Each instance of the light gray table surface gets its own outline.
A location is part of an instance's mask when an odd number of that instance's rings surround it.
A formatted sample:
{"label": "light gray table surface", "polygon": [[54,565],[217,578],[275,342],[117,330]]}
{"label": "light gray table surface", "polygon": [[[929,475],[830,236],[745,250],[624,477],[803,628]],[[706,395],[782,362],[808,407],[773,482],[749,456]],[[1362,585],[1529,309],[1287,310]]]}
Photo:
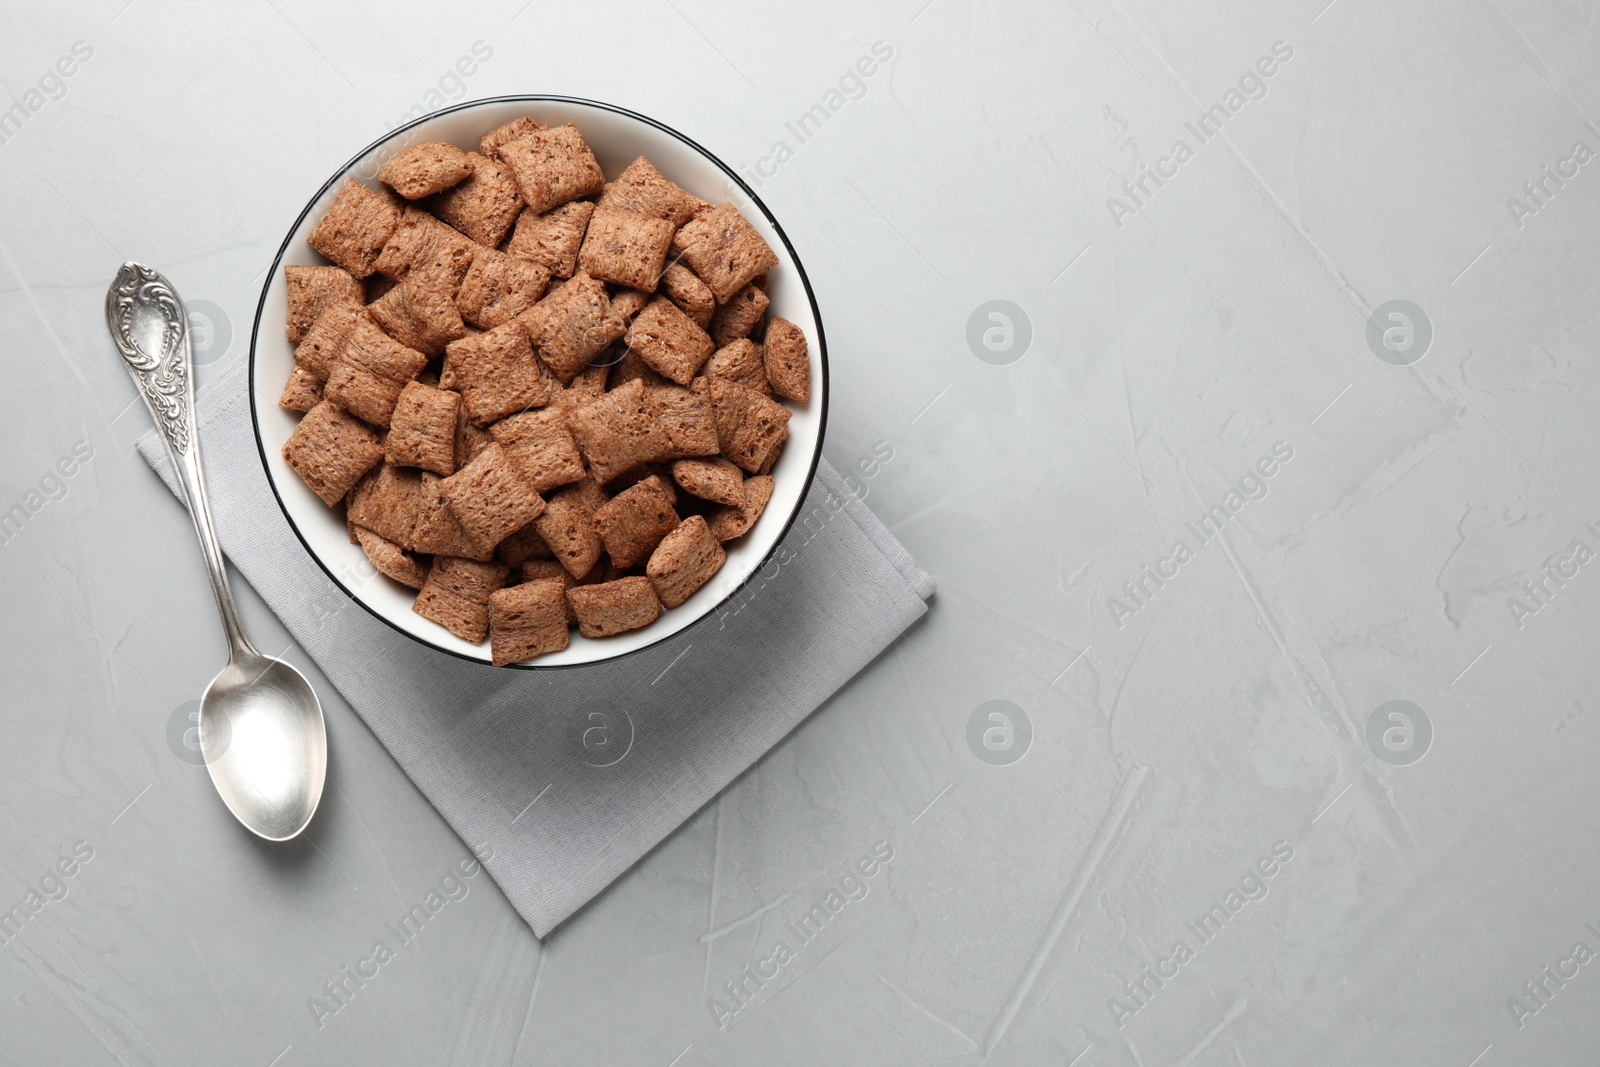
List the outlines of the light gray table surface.
{"label": "light gray table surface", "polygon": [[[0,908],[24,915],[0,936],[0,1064],[551,1064],[1482,1065],[1600,1063],[1600,881],[1594,638],[1600,591],[1596,348],[1600,291],[1600,6],[1554,0],[1209,0],[751,5],[689,0],[350,5],[102,0],[50,6],[9,1],[0,14],[0,323],[0,512],[23,515],[0,535]],[[325,697],[332,752],[328,796],[303,842],[269,847],[241,831],[172,738],[224,651],[187,518],[131,447],[149,421],[103,330],[102,295],[118,263],[136,257],[168,272],[203,325],[201,380],[243,357],[263,271],[306,197],[347,157],[414,109],[515,91],[609,100],[675,125],[753,178],[807,265],[828,330],[833,391],[826,455],[862,475],[870,504],[940,583],[930,616],[715,801],[542,944],[247,586],[238,590],[257,643],[304,668]],[[404,944],[390,926],[435,890],[448,899]],[[361,982],[347,976],[381,939],[394,957]]]}

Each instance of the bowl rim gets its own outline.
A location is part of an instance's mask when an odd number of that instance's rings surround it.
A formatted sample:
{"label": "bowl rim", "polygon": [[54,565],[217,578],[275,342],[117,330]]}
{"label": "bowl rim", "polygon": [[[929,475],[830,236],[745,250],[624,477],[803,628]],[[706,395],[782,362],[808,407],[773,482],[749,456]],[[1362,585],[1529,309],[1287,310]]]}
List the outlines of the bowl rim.
{"label": "bowl rim", "polygon": [[[311,196],[291,224],[264,278],[252,327],[246,373],[252,428],[265,479],[282,515],[308,555],[345,596],[394,631],[434,651],[493,670],[562,671],[593,667],[641,654],[680,637],[721,612],[771,561],[785,542],[809,495],[824,451],[830,386],[825,331],[813,287],[795,248],[777,218],[752,188],[723,159],[680,131],[660,121],[627,108],[593,99],[554,94],[506,94],[465,101],[426,114],[387,131],[344,162]],[[313,208],[335,184],[352,175],[356,165],[379,147],[414,128],[451,113],[485,105],[523,102],[575,104],[615,113],[654,128],[682,142],[721,170],[762,212],[786,250],[809,303],[817,334],[817,350],[822,384],[816,442],[794,510],[787,517],[771,548],[739,583],[699,617],[648,644],[581,663],[563,664],[518,663],[495,668],[487,661],[450,649],[403,629],[352,592],[309,543],[287,507],[272,476],[258,411],[255,385],[258,346],[268,293],[297,234]]]}

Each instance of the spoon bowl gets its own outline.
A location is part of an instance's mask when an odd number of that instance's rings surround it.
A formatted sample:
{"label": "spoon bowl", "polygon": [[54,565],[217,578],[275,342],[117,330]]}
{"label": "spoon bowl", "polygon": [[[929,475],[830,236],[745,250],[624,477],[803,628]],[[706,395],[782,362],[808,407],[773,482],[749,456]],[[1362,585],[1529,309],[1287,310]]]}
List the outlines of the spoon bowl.
{"label": "spoon bowl", "polygon": [[257,835],[274,842],[292,839],[306,827],[319,805],[327,766],[327,745],[324,721],[316,695],[302,673],[284,661],[257,654],[234,658],[209,685],[200,703],[199,734],[202,754],[215,787],[230,812]]}

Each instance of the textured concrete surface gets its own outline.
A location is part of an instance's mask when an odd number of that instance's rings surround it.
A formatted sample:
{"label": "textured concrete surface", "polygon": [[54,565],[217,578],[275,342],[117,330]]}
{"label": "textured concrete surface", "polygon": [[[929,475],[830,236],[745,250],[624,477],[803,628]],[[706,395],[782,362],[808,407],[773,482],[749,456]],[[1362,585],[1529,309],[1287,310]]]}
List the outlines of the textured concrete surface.
{"label": "textured concrete surface", "polygon": [[[1595,347],[1600,185],[1600,8],[1558,0],[905,2],[756,6],[701,1],[353,6],[102,1],[4,9],[0,243],[0,511],[23,510],[4,530],[0,781],[0,1064],[541,1064],[1580,1065],[1600,1056],[1600,906],[1593,643],[1600,586]],[[940,582],[932,615],[722,796],[542,945],[248,589],[238,590],[258,641],[322,683],[333,746],[329,794],[303,843],[266,847],[235,827],[181,742],[187,714],[223,651],[186,517],[131,450],[148,421],[103,332],[102,293],[123,258],[160,265],[204,319],[207,370],[241,358],[263,272],[300,205],[334,167],[412,109],[504,92],[557,92],[621,103],[680,128],[744,171],[786,227],[812,275],[832,346],[831,461],[858,470],[876,510]],[[433,892],[438,906],[408,937],[397,925]]]}

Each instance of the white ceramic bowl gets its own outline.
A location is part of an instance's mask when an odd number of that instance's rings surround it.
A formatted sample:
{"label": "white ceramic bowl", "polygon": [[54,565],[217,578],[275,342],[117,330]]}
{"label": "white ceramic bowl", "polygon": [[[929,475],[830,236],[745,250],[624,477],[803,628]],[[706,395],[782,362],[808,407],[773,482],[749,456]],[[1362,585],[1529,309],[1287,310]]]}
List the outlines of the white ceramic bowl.
{"label": "white ceramic bowl", "polygon": [[519,666],[535,669],[593,664],[637,652],[676,635],[713,612],[761,568],[788,530],[810,485],[820,455],[829,393],[825,341],[812,290],[792,246],[766,207],[729,167],[684,135],[656,121],[605,103],[551,96],[510,96],[463,103],[396,129],[355,156],[320,188],[294,223],[268,274],[252,331],[250,377],[252,416],[267,477],[288,521],[312,557],[347,594],[388,625],[435,649],[488,664],[489,645],[473,646],[412,611],[414,592],[376,573],[358,546],[350,545],[341,510],[329,509],[284,462],[280,451],[301,416],[276,406],[293,364],[293,349],[284,336],[286,297],[283,266],[325,262],[304,240],[329,206],[348,175],[376,187],[376,172],[388,158],[412,144],[441,141],[475,151],[480,135],[524,113],[545,124],[575,123],[611,179],[638,155],[646,155],[664,175],[712,204],[730,200],[770,244],[780,263],[769,275],[770,314],[786,318],[806,333],[811,357],[812,394],[807,404],[785,403],[792,413],[789,442],[773,470],[774,493],[763,515],[746,537],[727,545],[727,561],[719,574],[680,607],[666,611],[650,627],[603,639],[587,639],[574,632],[569,649]]}

